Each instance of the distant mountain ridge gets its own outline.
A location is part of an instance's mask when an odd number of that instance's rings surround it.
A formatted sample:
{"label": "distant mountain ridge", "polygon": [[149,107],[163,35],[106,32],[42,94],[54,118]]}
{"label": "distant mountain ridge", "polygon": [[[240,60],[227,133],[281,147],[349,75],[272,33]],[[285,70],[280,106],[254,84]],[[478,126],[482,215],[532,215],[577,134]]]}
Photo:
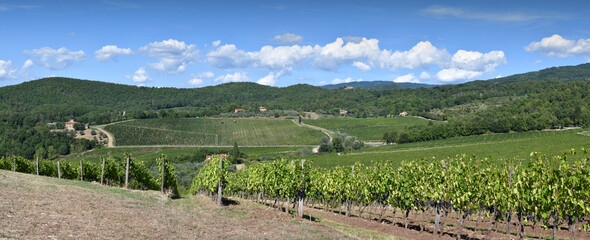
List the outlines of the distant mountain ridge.
{"label": "distant mountain ridge", "polygon": [[329,89],[333,89],[346,87],[350,86],[351,87],[366,89],[377,90],[381,90],[402,89],[407,88],[411,89],[416,88],[422,88],[420,87],[428,88],[436,86],[436,85],[417,83],[397,83],[390,81],[385,81],[380,80],[376,81],[362,81],[345,83],[335,84],[331,84],[320,86],[320,87]]}

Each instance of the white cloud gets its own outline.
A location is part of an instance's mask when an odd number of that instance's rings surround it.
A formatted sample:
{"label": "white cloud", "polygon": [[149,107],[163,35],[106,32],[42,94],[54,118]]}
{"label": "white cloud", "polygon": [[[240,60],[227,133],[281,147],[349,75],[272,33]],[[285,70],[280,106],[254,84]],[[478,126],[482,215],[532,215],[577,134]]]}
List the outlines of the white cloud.
{"label": "white cloud", "polygon": [[506,63],[506,59],[504,55],[503,51],[492,51],[488,53],[483,54],[475,51],[471,51],[459,50],[452,56],[451,63],[452,68],[462,69],[466,70],[484,72],[490,72],[494,70],[498,65]]}
{"label": "white cloud", "polygon": [[232,44],[228,44],[221,46],[207,54],[207,60],[211,66],[219,68],[233,68],[256,67],[260,67],[272,70],[278,70],[290,67],[301,63],[313,56],[315,49],[310,46],[301,46],[297,45],[289,46],[280,46],[276,47],[268,46],[263,46],[258,52],[246,52],[236,48],[236,46]]}
{"label": "white cloud", "polygon": [[315,52],[313,47],[309,46],[304,46],[295,45],[291,46],[281,46],[277,47],[267,46],[262,47],[260,51],[256,53],[252,53],[252,55],[256,60],[254,66],[257,67],[262,67],[274,70],[287,68],[291,66],[299,64],[313,56]]}
{"label": "white cloud", "polygon": [[393,82],[398,83],[420,83],[420,81],[415,77],[413,73],[411,73],[406,75],[400,76],[394,79]]}
{"label": "white cloud", "polygon": [[424,80],[432,78],[431,77],[431,75],[430,74],[426,72],[422,72],[420,75],[420,79]]}
{"label": "white cloud", "polygon": [[25,50],[24,53],[30,55],[34,59],[33,62],[38,65],[52,70],[61,70],[66,68],[70,66],[75,62],[79,62],[84,60],[87,58],[86,54],[82,51],[70,51],[64,47],[56,50],[49,47],[43,47],[39,49]]}
{"label": "white cloud", "polygon": [[539,59],[535,61],[534,60],[533,64],[537,64],[543,62],[541,61],[543,60]]}
{"label": "white cloud", "polygon": [[446,49],[439,49],[434,46],[428,41],[424,41],[418,43],[408,51],[398,51],[392,52],[388,50],[384,50],[377,56],[373,56],[371,61],[385,69],[396,70],[401,68],[412,69],[423,68],[429,65],[443,65],[449,62],[450,55]]}
{"label": "white cloud", "polygon": [[257,83],[263,85],[273,86],[275,85],[277,80],[285,74],[290,72],[291,70],[290,68],[288,69],[281,70],[277,72],[271,72],[266,76],[258,80]]}
{"label": "white cloud", "polygon": [[365,72],[371,70],[371,66],[368,65],[362,62],[354,61],[353,63],[353,67],[354,66],[361,71]]}
{"label": "white cloud", "polygon": [[218,82],[220,81],[224,83],[231,82],[243,82],[250,81],[250,78],[248,77],[246,72],[236,72],[233,74],[225,74],[227,75],[217,77],[217,78],[213,81]]}
{"label": "white cloud", "polygon": [[274,41],[278,41],[284,44],[298,44],[302,42],[303,38],[302,36],[290,33],[286,33],[281,35],[276,35],[273,39]]}
{"label": "white cloud", "polygon": [[198,78],[202,78],[209,79],[214,77],[214,73],[210,71],[206,71],[208,72],[204,72],[196,74],[194,75]]}
{"label": "white cloud", "polygon": [[188,81],[188,83],[192,85],[199,85],[203,83],[203,80],[198,78],[194,78]]}
{"label": "white cloud", "polygon": [[16,74],[17,70],[17,69],[12,66],[12,61],[10,60],[4,61],[6,60],[0,60],[0,79],[12,79],[16,78],[15,72]]}
{"label": "white cloud", "polygon": [[562,58],[566,57],[579,56],[590,56],[590,39],[580,39],[576,41],[566,39],[556,33],[550,37],[543,38],[541,41],[536,42],[532,42],[527,46],[525,48],[526,51],[531,52],[537,52],[545,56]]}
{"label": "white cloud", "polygon": [[356,80],[349,77],[345,79],[342,79],[336,78],[330,83],[335,84],[347,83],[356,82],[362,82],[363,80],[362,78],[356,79]]}
{"label": "white cloud", "polygon": [[206,71],[208,72],[203,72],[195,74],[191,74],[192,78],[192,79],[188,81],[189,84],[194,85],[199,85],[203,83],[205,81],[202,79],[210,79],[214,77],[214,73],[210,71]]}
{"label": "white cloud", "polygon": [[142,83],[152,79],[148,76],[148,75],[144,67],[140,67],[132,76],[126,76],[127,79],[130,79],[135,82]]}
{"label": "white cloud", "polygon": [[[433,66],[443,69],[455,69],[442,72],[446,73],[456,70],[462,70],[470,72],[478,72],[479,75],[493,71],[498,66],[507,62],[503,51],[492,51],[485,53],[475,51],[459,50],[455,54],[451,54],[445,49],[438,48],[428,41],[419,42],[410,49],[405,51],[399,50],[380,49],[378,39],[350,37],[346,41],[342,38],[338,38],[333,42],[322,46],[316,45],[264,46],[257,51],[244,51],[231,44],[222,45],[207,53],[207,61],[210,66],[224,69],[239,68],[262,68],[270,70],[274,74],[278,71],[288,69],[298,65],[308,65],[315,68],[330,71],[336,71],[343,65],[351,65],[362,71],[367,71],[377,68],[393,71],[400,69],[428,69]],[[421,79],[429,79],[428,75],[421,74]],[[465,74],[462,76],[472,76],[475,74]],[[271,73],[266,79],[271,79]]]}
{"label": "white cloud", "polygon": [[212,51],[207,54],[207,61],[211,66],[224,69],[231,68],[242,68],[250,66],[254,61],[251,54],[244,52],[243,50],[237,49],[235,45],[231,44],[225,44]]}
{"label": "white cloud", "polygon": [[334,42],[327,44],[319,49],[319,53],[315,58],[313,62],[313,66],[325,70],[336,71],[340,65],[353,63],[355,61],[362,61],[362,60],[376,55],[380,52],[377,39],[368,39],[364,38],[359,42],[348,42],[345,44],[343,38],[337,38]]}
{"label": "white cloud", "polygon": [[441,81],[446,82],[452,82],[460,80],[471,79],[481,76],[484,73],[482,72],[465,70],[463,69],[449,68],[451,69],[444,69],[440,71],[436,74],[436,78]]}
{"label": "white cloud", "polygon": [[221,44],[221,40],[215,40],[217,41],[213,41],[212,44],[215,48],[216,47],[220,45]]}
{"label": "white cloud", "polygon": [[115,59],[118,55],[132,55],[133,51],[129,48],[125,48],[127,49],[120,48],[115,45],[106,45],[101,48],[101,49],[94,52],[95,56],[95,58],[99,61],[107,61],[111,59]]}
{"label": "white cloud", "polygon": [[199,51],[194,44],[188,45],[184,42],[179,41],[172,39],[159,42],[153,42],[140,48],[139,51],[144,53],[149,57],[158,58],[160,62],[147,64],[153,69],[164,72],[173,73],[180,73],[185,71],[188,67],[196,62],[199,52]]}
{"label": "white cloud", "polygon": [[547,19],[560,18],[559,16],[549,15],[550,14],[538,15],[534,15],[525,13],[509,12],[479,12],[461,9],[461,8],[450,7],[440,6],[431,6],[421,11],[423,14],[432,16],[436,18],[442,18],[451,17],[463,19],[481,20],[501,22],[527,22],[542,19]]}
{"label": "white cloud", "polygon": [[21,69],[23,71],[27,70],[28,69],[34,65],[33,61],[29,59],[27,59],[23,65]]}

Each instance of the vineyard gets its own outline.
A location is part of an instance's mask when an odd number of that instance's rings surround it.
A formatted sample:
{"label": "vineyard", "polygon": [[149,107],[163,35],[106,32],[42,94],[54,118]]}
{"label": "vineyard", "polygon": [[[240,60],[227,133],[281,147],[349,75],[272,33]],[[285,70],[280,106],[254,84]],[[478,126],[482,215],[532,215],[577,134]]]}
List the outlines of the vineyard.
{"label": "vineyard", "polygon": [[394,130],[402,130],[410,126],[425,125],[431,122],[434,124],[439,124],[443,122],[426,120],[421,118],[413,117],[395,117],[391,118],[328,118],[312,120],[304,120],[305,123],[340,132],[345,133],[351,136],[355,136],[361,140],[368,141],[381,141],[384,132]]}
{"label": "vineyard", "polygon": [[115,136],[115,145],[119,146],[132,145],[197,145],[220,146],[231,146],[236,142],[241,146],[316,145],[324,134],[320,131],[296,125],[292,120],[276,119],[241,119],[177,118],[164,118],[160,119],[147,119],[131,121],[108,125],[104,128]]}
{"label": "vineyard", "polygon": [[[339,167],[329,170],[314,168],[309,161],[280,160],[250,165],[247,169],[233,173],[227,173],[226,166],[228,162],[210,161],[196,177],[191,188],[192,193],[204,192],[212,196],[223,187],[223,194],[236,196],[258,202],[271,200],[272,205],[289,212],[289,206],[294,204],[300,217],[304,202],[309,207],[322,209],[350,216],[354,208],[358,211],[357,215],[362,217],[365,210],[372,220],[383,222],[390,211],[394,217],[398,210],[402,216],[398,223],[406,228],[410,226],[421,232],[428,231],[435,235],[450,234],[458,239],[464,237],[489,238],[491,232],[513,234],[521,239],[543,233],[543,228],[551,228],[552,238],[576,236],[589,237],[590,191],[590,160],[585,149],[580,150],[585,157],[581,160],[568,160],[577,153],[573,149],[568,153],[550,158],[537,152],[531,153],[527,161],[482,159],[472,156],[404,162],[397,168],[385,161],[371,167],[358,164],[347,167]],[[445,229],[445,222],[453,218],[457,222],[452,229]],[[473,230],[470,237],[462,234],[464,227]],[[395,225],[398,220],[393,217],[387,220]],[[408,220],[411,213],[420,217]],[[480,228],[483,223],[486,227]]]}
{"label": "vineyard", "polygon": [[165,176],[163,185],[161,175],[156,179],[150,174],[147,168],[142,161],[138,161],[129,155],[125,155],[126,161],[122,161],[112,157],[106,157],[102,158],[102,164],[79,159],[79,162],[58,161],[54,161],[43,159],[29,160],[19,156],[3,157],[0,158],[0,169],[43,176],[92,182],[99,182],[106,185],[113,186],[124,186],[131,189],[150,190],[169,189],[174,197],[179,195],[176,171],[173,165],[165,162],[163,167],[160,162],[165,158],[164,154],[157,158],[158,164],[158,172],[162,172]]}
{"label": "vineyard", "polygon": [[[395,164],[399,164],[403,160],[417,160],[425,158],[430,158],[434,156],[439,158],[458,155],[465,153],[488,157],[494,159],[516,158],[520,159],[527,158],[531,151],[543,152],[550,156],[557,155],[572,148],[578,149],[583,148],[590,149],[590,136],[579,134],[581,130],[568,130],[566,131],[550,131],[515,133],[493,134],[453,138],[441,140],[391,145],[371,148],[365,148],[345,154],[327,154],[315,156],[308,156],[307,159],[311,159],[318,167],[331,168],[338,166],[351,165],[358,162],[369,165],[382,160],[387,160],[391,161]],[[572,156],[578,158],[581,156]]]}

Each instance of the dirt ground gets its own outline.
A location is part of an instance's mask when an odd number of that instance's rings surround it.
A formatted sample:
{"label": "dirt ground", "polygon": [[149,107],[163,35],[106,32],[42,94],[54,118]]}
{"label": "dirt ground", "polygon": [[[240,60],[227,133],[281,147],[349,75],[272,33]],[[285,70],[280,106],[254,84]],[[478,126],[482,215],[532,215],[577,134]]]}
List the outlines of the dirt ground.
{"label": "dirt ground", "polygon": [[100,184],[37,176],[0,170],[0,239],[363,239],[370,238],[387,239],[393,237],[348,226],[334,225],[327,223],[312,223],[307,220],[296,219],[287,214],[265,206],[247,201],[235,201],[224,207],[218,207],[208,198],[200,195],[179,199],[171,200],[153,191],[136,191],[98,185]]}
{"label": "dirt ground", "polygon": [[[368,207],[363,210],[362,217],[359,217],[359,208],[355,206],[351,212],[351,217],[347,217],[337,209],[325,210],[322,205],[311,205],[310,207],[312,216],[317,216],[352,226],[383,233],[406,239],[417,239],[421,240],[432,239],[455,239],[459,218],[456,213],[450,213],[445,222],[442,236],[438,236],[431,234],[434,230],[434,223],[429,221],[435,219],[434,212],[426,212],[424,224],[424,230],[420,232],[420,224],[422,220],[421,211],[417,214],[413,211],[409,214],[408,221],[408,229],[405,229],[403,223],[404,222],[403,213],[398,210],[394,217],[392,208],[387,208],[385,213],[379,222],[379,215],[382,209],[374,209],[373,214],[369,214],[369,208]],[[461,236],[461,239],[485,239],[491,220],[483,215],[473,215],[465,221]],[[494,229],[490,234],[490,239],[519,239],[518,234],[520,230],[516,217],[512,217],[510,232],[513,234],[509,235],[503,233],[506,228],[506,222],[496,222]],[[534,229],[530,226],[525,226],[525,235],[524,239],[539,239],[544,238],[551,239],[553,233],[553,229],[542,229],[538,223]],[[557,232],[558,239],[572,239],[573,233],[567,229],[565,222]],[[581,223],[576,224],[576,239],[590,239],[590,232],[584,232]]]}
{"label": "dirt ground", "polygon": [[[409,229],[403,228],[403,215],[398,211],[394,217],[392,209],[387,209],[381,221],[377,221],[379,210],[374,209],[375,214],[369,214],[369,209],[365,209],[360,218],[358,207],[353,208],[352,217],[346,217],[335,208],[334,212],[321,209],[319,204],[312,204],[304,209],[305,219],[295,218],[270,206],[272,201],[265,205],[238,198],[226,198],[226,206],[218,208],[209,197],[198,195],[172,200],[154,191],[125,190],[120,188],[103,186],[93,183],[58,179],[0,170],[0,239],[400,239],[455,239],[457,216],[451,213],[445,222],[444,235],[436,236],[431,233],[434,227],[430,220],[435,217],[431,214],[426,216],[425,231],[419,231],[421,215],[413,212],[409,215]],[[482,217],[481,222],[477,223],[475,215],[465,223],[461,239],[484,239],[486,230],[489,226],[489,219]],[[542,230],[538,225],[535,229],[525,227],[526,239],[539,239],[539,235],[546,237],[551,236],[552,229]],[[517,235],[509,235],[493,231],[490,239],[518,239]],[[590,239],[590,234],[581,231],[581,224],[577,224],[577,239]],[[566,229],[558,231],[558,238],[572,238],[572,232]],[[511,232],[516,233],[518,229],[513,218]],[[501,230],[505,229],[505,223],[498,223],[495,228]],[[311,214],[313,222],[307,219]]]}

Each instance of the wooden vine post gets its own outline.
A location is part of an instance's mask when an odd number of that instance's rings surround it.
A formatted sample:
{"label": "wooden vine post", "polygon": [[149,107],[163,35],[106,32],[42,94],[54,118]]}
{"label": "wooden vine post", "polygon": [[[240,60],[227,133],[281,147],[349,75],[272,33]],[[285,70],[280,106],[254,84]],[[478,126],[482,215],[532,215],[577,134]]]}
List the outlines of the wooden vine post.
{"label": "wooden vine post", "polygon": [[16,159],[13,155],[13,171],[16,172]]}
{"label": "wooden vine post", "polygon": [[128,189],[129,172],[129,162],[130,160],[129,155],[127,155],[126,160],[126,165],[125,182],[125,188]]}
{"label": "wooden vine post", "polygon": [[303,175],[302,183],[300,187],[300,190],[298,196],[298,203],[297,216],[299,217],[303,217],[303,190],[304,192],[303,186],[305,178],[304,167],[304,162],[307,160],[303,159],[301,162]]}
{"label": "wooden vine post", "polygon": [[39,175],[39,156],[36,156],[36,174]]}
{"label": "wooden vine post", "polygon": [[[435,224],[434,229],[434,234],[437,234],[439,229],[441,213],[441,204],[442,203],[438,202],[436,204],[435,202],[436,208]],[[447,170],[446,169],[446,164],[447,163],[443,162],[443,171]],[[442,175],[441,178],[443,177]],[[441,232],[442,234],[442,229]]]}
{"label": "wooden vine post", "polygon": [[62,179],[61,178],[61,173],[60,162],[59,160],[57,165],[58,171],[58,178]]}
{"label": "wooden vine post", "polygon": [[218,182],[218,189],[217,204],[221,206],[222,200],[222,176],[223,162],[223,158],[221,155],[220,158],[219,164],[220,170],[220,178]]}
{"label": "wooden vine post", "polygon": [[80,160],[80,180],[83,181],[83,173],[82,160]]}
{"label": "wooden vine post", "polygon": [[[349,198],[348,198],[346,203],[347,205],[346,204],[346,209],[345,216],[348,217],[350,216],[350,209],[351,201],[353,201]],[[354,164],[352,167],[351,176],[351,180],[354,176]]]}
{"label": "wooden vine post", "polygon": [[102,160],[102,164],[101,177],[101,182],[100,182],[102,186],[104,179],[104,171],[105,163],[105,159],[103,156]]}
{"label": "wooden vine post", "polygon": [[[509,210],[507,214],[506,229],[506,234],[510,234],[511,217],[512,215],[510,211]],[[513,166],[510,166],[510,172],[509,185],[509,189],[512,190],[512,182],[514,170]],[[510,192],[512,192],[511,190]]]}
{"label": "wooden vine post", "polygon": [[161,159],[162,163],[161,178],[161,191],[163,195],[165,192],[164,186],[165,178],[165,157],[162,156]]}

